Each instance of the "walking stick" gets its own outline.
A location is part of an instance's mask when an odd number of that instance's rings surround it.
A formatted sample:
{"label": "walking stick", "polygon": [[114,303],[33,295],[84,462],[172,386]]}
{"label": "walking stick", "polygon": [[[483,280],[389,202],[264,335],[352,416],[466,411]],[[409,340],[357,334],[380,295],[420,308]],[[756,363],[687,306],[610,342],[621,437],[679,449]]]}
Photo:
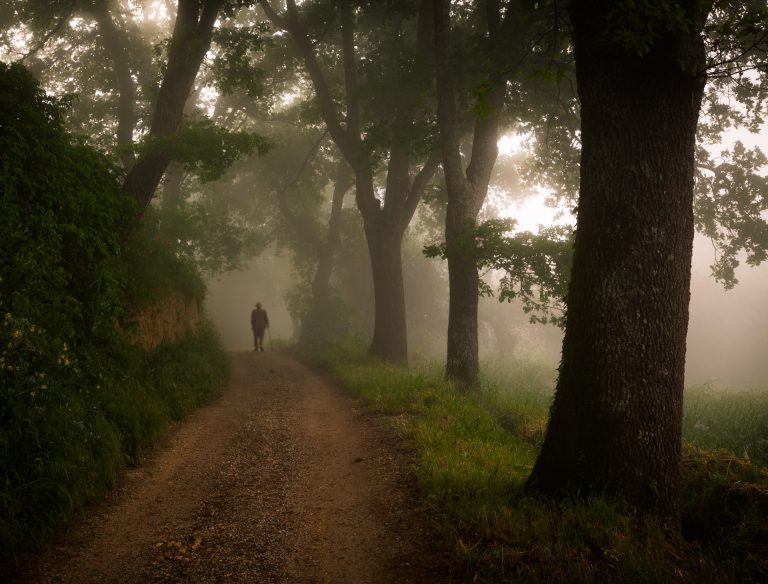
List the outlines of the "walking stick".
{"label": "walking stick", "polygon": [[271,328],[267,327],[267,334],[269,342],[270,347],[270,351],[274,350],[273,349],[271,335],[270,329]]}

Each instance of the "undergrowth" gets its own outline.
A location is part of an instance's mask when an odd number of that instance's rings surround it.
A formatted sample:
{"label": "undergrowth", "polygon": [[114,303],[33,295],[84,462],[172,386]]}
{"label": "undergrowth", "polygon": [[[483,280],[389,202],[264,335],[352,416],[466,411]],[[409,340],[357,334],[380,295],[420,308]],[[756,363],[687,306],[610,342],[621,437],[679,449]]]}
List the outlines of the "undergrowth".
{"label": "undergrowth", "polygon": [[0,63],[0,250],[0,562],[0,575],[5,576],[23,553],[48,540],[83,505],[110,487],[126,464],[133,463],[169,422],[210,397],[225,376],[226,357],[211,329],[203,327],[199,335],[146,352],[130,344],[122,333],[130,324],[131,311],[154,299],[158,287],[173,289],[202,301],[202,282],[195,268],[153,235],[151,221],[142,224],[133,200],[121,189],[121,173],[112,160],[65,131],[66,102],[46,94],[24,66]]}
{"label": "undergrowth", "polygon": [[[43,377],[48,382],[36,390],[27,388],[26,395],[0,400],[0,412],[5,422],[0,431],[0,467],[2,474],[0,485],[0,568],[10,570],[19,554],[43,544],[87,503],[108,490],[126,466],[135,463],[139,457],[160,435],[171,420],[179,419],[192,408],[210,399],[221,386],[227,371],[227,357],[212,329],[205,325],[197,336],[190,336],[176,343],[162,345],[146,353],[117,339],[113,345],[81,353],[84,359],[72,356],[68,366],[78,371],[75,375]],[[96,369],[87,362],[89,358],[100,361]]]}
{"label": "undergrowth", "polygon": [[430,363],[412,364],[409,370],[369,359],[358,346],[339,346],[321,353],[304,354],[305,358],[325,364],[367,408],[390,416],[400,433],[415,445],[415,472],[423,495],[432,510],[447,547],[459,566],[452,580],[463,582],[768,582],[768,562],[764,553],[768,539],[768,474],[766,469],[728,452],[685,446],[683,528],[660,520],[636,516],[620,502],[599,498],[553,502],[529,496],[523,488],[542,440],[552,385],[552,373],[526,363],[486,376],[482,396],[466,395],[443,381],[441,368]]}

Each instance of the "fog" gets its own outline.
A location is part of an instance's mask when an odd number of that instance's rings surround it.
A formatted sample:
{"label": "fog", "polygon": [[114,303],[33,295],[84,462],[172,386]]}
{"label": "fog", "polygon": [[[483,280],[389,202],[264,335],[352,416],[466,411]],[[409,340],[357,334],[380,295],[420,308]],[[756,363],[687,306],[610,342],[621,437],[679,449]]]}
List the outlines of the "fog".
{"label": "fog", "polygon": [[270,319],[269,336],[264,340],[267,346],[276,340],[289,340],[293,338],[294,328],[284,296],[290,285],[290,268],[286,258],[276,256],[274,253],[266,253],[249,261],[242,270],[231,272],[209,280],[205,309],[208,316],[215,326],[225,347],[231,350],[253,349],[253,339],[250,327],[250,313],[257,302],[261,302]]}
{"label": "fog", "polygon": [[[319,229],[327,223],[328,204],[314,206],[325,183],[338,156],[329,143],[318,150],[317,161],[306,168],[305,156],[316,138],[301,119],[299,103],[312,97],[297,89],[300,77],[281,79],[278,68],[270,71],[276,77],[274,93],[252,103],[249,110],[219,91],[210,70],[202,72],[189,109],[211,116],[218,125],[242,126],[272,138],[276,146],[269,156],[240,160],[231,169],[229,178],[210,188],[187,179],[185,195],[189,201],[221,199],[232,214],[265,219],[265,223],[252,223],[252,233],[264,233],[264,238],[302,255],[305,269],[310,245],[280,221],[276,193],[285,194],[290,186],[296,210],[302,207]],[[733,388],[768,387],[768,305],[768,266],[738,268],[739,285],[727,292],[709,274],[715,253],[707,240],[697,235],[694,249],[686,376],[687,385],[710,383]],[[261,302],[270,314],[271,328],[267,342],[294,342],[297,332],[287,298],[300,296],[299,281],[307,288],[306,269],[303,278],[295,272],[292,254],[269,246],[255,258],[246,261],[242,269],[209,279],[205,309],[228,349],[240,350],[252,347],[249,314],[256,302]],[[445,262],[423,257],[421,247],[430,239],[411,227],[403,252],[409,351],[413,358],[442,360],[445,353],[448,299]],[[560,356],[561,331],[551,325],[531,324],[518,303],[500,304],[493,298],[481,299],[479,318],[480,353],[483,360],[506,363],[519,359],[540,361],[555,369]],[[71,76],[74,65],[62,56],[72,56],[66,38],[55,41],[32,61],[48,92],[81,94],[81,102],[73,107],[70,125],[108,151],[114,149],[114,120],[93,116],[88,107],[114,94],[88,85],[88,69],[84,67],[81,80]],[[508,129],[499,142],[500,154],[489,196],[500,211],[519,221],[519,228],[535,230],[537,224],[556,220],[558,210],[543,206],[543,187],[515,200],[507,195],[531,187],[519,175],[499,168],[521,156],[532,133],[522,134],[525,125]],[[373,303],[365,241],[358,228],[355,240],[346,239],[339,253],[346,256],[342,275],[337,274],[335,286],[344,292],[351,330],[367,342],[371,327]],[[157,44],[169,33],[172,14],[157,3],[130,3],[132,16],[146,38],[136,37],[129,48],[139,56]],[[766,150],[768,131],[749,133],[733,126],[721,136],[726,146],[703,144],[713,156],[737,139]],[[24,26],[14,27],[4,54],[21,56],[28,50],[29,35]],[[68,35],[85,32],[85,19],[71,21]],[[157,73],[148,59],[142,66],[148,79]],[[349,216],[360,217],[350,200],[346,205]],[[136,136],[147,131],[146,125],[133,128]],[[561,169],[574,169],[565,156]],[[241,24],[252,24],[245,10]],[[348,221],[346,235],[356,233]],[[278,50],[275,63],[283,63]],[[266,65],[274,66],[267,54]]]}
{"label": "fog", "polygon": [[[750,267],[742,264],[736,273],[740,283],[727,292],[710,274],[710,265],[714,260],[714,252],[707,238],[697,235],[695,239],[686,372],[687,386],[708,383],[735,389],[768,388],[768,360],[765,356],[768,343],[768,266]],[[260,301],[268,311],[271,324],[271,341],[292,342],[298,326],[292,321],[285,296],[293,286],[294,278],[289,258],[275,254],[274,250],[268,250],[239,270],[210,280],[206,308],[207,313],[217,328],[226,347],[235,351],[252,348],[249,314],[255,303]],[[499,364],[519,359],[538,361],[556,369],[560,354],[561,332],[554,326],[528,323],[528,318],[517,303],[500,303],[494,298],[482,298],[480,308],[480,345],[482,358]],[[442,261],[418,257],[416,246],[410,245],[406,265],[409,320],[409,350],[413,357],[439,360],[444,356],[447,319],[447,287],[424,290],[426,269],[438,274],[445,268]],[[506,340],[499,338],[499,331],[505,329],[509,334]],[[361,336],[367,332],[363,324]]]}
{"label": "fog", "polygon": [[[712,277],[710,265],[715,262],[715,252],[709,239],[697,234],[694,243],[686,372],[686,385],[710,384],[733,389],[768,388],[768,360],[765,355],[768,344],[768,265],[749,267],[743,260],[736,273],[739,283],[729,291]],[[298,279],[288,253],[269,248],[239,271],[210,280],[206,311],[216,326],[226,347],[232,349],[247,349],[253,346],[248,315],[256,302],[262,302],[270,316],[272,341],[294,342],[299,323],[293,322],[286,298],[295,292]],[[403,253],[410,358],[441,361],[445,355],[448,304],[447,269],[444,260],[424,258],[421,249],[429,238],[418,228],[419,216],[404,242]],[[541,362],[555,371],[560,357],[562,332],[552,325],[530,324],[519,303],[499,303],[495,298],[481,298],[479,315],[479,339],[481,360],[508,365],[519,359]],[[353,329],[364,343],[370,339],[373,305],[370,269],[364,243],[361,239],[348,245],[339,252],[345,256],[343,282],[337,276],[335,286],[348,292],[346,300]],[[520,229],[535,230],[538,224],[573,220],[571,216],[545,204],[546,196],[541,194],[515,199],[501,192],[496,194],[495,213],[517,219]],[[751,146],[760,144],[760,135],[738,135]],[[350,216],[359,217],[350,199],[345,206]],[[503,153],[496,167],[501,167],[512,158]]]}
{"label": "fog", "polygon": [[686,371],[686,381],[688,385],[708,382],[727,387],[740,388],[768,388],[768,360],[765,355],[768,344],[768,264],[753,268],[743,265],[736,271],[739,282],[733,289],[727,291],[711,277],[709,266],[714,261],[714,253],[710,242],[702,236],[697,236],[694,247],[691,300]]}

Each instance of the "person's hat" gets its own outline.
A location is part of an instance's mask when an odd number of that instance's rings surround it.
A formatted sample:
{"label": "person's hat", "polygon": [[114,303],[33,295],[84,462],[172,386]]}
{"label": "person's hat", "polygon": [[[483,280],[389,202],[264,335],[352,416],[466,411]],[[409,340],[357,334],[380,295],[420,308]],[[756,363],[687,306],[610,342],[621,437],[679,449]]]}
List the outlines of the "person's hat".
{"label": "person's hat", "polygon": [[257,308],[261,308],[262,304],[259,302],[257,302],[256,305]]}

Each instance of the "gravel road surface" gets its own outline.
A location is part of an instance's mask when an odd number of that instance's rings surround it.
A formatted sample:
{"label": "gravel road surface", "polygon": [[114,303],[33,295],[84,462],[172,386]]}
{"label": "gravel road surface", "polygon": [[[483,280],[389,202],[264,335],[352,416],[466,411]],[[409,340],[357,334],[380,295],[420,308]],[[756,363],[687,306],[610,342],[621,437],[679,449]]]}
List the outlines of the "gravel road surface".
{"label": "gravel road surface", "polygon": [[409,452],[384,418],[359,411],[354,401],[320,372],[304,366],[282,351],[261,353],[243,352],[232,354],[232,376],[220,398],[180,422],[138,468],[130,470],[114,492],[75,523],[62,540],[25,566],[23,582],[88,584],[125,583],[267,583],[390,584],[451,582],[446,563],[433,548],[436,539],[418,499],[409,468]]}

